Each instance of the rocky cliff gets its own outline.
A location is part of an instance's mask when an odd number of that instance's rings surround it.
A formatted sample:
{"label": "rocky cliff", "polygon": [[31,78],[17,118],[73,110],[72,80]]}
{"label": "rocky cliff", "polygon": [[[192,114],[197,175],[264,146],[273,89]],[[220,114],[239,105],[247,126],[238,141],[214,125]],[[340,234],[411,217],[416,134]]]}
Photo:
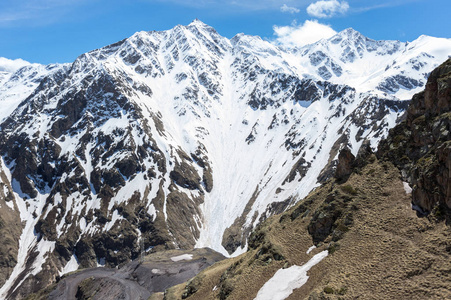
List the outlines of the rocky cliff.
{"label": "rocky cliff", "polygon": [[412,207],[422,216],[432,213],[442,218],[446,218],[448,223],[450,222],[451,202],[451,158],[450,154],[451,146],[451,117],[450,113],[451,101],[451,60],[449,59],[438,68],[432,72],[428,80],[424,91],[414,96],[407,112],[406,120],[391,130],[387,139],[381,143],[378,154],[382,158],[390,160],[401,169],[404,178],[412,188]]}

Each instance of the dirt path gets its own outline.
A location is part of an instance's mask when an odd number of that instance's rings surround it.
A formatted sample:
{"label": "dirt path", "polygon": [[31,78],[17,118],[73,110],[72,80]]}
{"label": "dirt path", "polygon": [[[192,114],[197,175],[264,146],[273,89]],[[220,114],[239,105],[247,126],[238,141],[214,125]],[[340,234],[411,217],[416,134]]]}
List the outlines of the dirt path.
{"label": "dirt path", "polygon": [[75,300],[78,287],[81,282],[86,279],[91,278],[99,279],[104,278],[115,281],[121,288],[124,294],[126,300],[143,299],[148,299],[151,294],[147,289],[141,286],[135,281],[124,278],[124,274],[117,269],[101,268],[95,268],[91,269],[87,269],[63,279],[54,291],[49,295],[49,299],[60,299]]}
{"label": "dirt path", "polygon": [[[96,268],[86,269],[65,277],[59,282],[55,289],[49,295],[50,300],[58,300],[62,299],[69,300],[83,299],[87,298],[94,299],[116,299],[137,300],[141,299],[146,300],[154,293],[159,292],[163,292],[170,287],[186,281],[198,274],[200,271],[218,261],[224,259],[224,256],[210,249],[204,248],[202,249],[195,249],[190,251],[172,250],[154,253],[145,257],[144,262],[134,261],[127,264],[120,269],[102,268]],[[80,291],[81,286],[83,291],[79,294],[77,299],[77,291]]]}

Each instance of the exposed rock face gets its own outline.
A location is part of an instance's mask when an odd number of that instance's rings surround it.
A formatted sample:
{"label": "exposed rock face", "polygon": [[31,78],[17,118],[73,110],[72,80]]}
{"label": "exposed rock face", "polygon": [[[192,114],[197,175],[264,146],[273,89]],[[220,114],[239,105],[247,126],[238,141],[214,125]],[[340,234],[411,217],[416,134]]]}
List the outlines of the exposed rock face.
{"label": "exposed rock face", "polygon": [[424,215],[434,211],[439,215],[446,215],[449,219],[451,206],[451,155],[451,115],[450,111],[451,105],[451,60],[449,59],[438,68],[431,73],[424,92],[415,95],[407,111],[407,117],[406,121],[392,129],[386,141],[382,142],[378,152],[379,156],[389,159],[401,169],[404,177],[412,185],[412,207],[417,210],[420,215]]}
{"label": "exposed rock face", "polygon": [[451,62],[449,59],[433,71],[430,75],[425,88],[424,92],[415,95],[410,106],[409,106],[407,118],[407,123],[410,127],[415,119],[423,115],[428,119],[438,116],[451,110]]}
{"label": "exposed rock face", "polygon": [[355,157],[352,153],[348,148],[345,148],[340,151],[338,158],[338,163],[336,168],[335,177],[340,181],[346,181],[346,180],[352,172],[355,159]]}

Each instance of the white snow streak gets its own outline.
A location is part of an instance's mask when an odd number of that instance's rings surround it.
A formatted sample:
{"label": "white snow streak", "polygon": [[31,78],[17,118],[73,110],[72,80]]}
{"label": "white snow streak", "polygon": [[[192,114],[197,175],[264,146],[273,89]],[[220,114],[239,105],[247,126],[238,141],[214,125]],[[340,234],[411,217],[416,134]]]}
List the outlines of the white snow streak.
{"label": "white snow streak", "polygon": [[317,247],[313,245],[313,246],[310,247],[306,252],[306,254],[308,254],[316,248]]}

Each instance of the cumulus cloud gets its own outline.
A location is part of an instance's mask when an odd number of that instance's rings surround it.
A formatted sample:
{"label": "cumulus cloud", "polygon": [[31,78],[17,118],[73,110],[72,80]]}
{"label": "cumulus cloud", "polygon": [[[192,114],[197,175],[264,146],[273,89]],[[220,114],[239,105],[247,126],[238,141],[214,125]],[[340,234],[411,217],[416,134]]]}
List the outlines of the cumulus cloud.
{"label": "cumulus cloud", "polygon": [[298,13],[301,11],[298,8],[294,7],[290,7],[285,4],[283,4],[283,6],[279,9],[283,12],[292,13],[292,14],[294,13]]}
{"label": "cumulus cloud", "polygon": [[324,18],[329,18],[339,14],[343,14],[347,12],[349,8],[349,4],[345,1],[340,2],[336,0],[323,0],[310,4],[307,8],[307,13],[313,17]]}
{"label": "cumulus cloud", "polygon": [[30,65],[30,63],[26,61],[21,59],[17,59],[13,60],[2,57],[0,57],[0,71],[9,72],[13,72],[24,66],[29,65]]}
{"label": "cumulus cloud", "polygon": [[321,39],[329,38],[338,33],[328,25],[322,24],[315,20],[307,20],[302,24],[298,24],[294,23],[290,26],[273,26],[274,34],[277,36],[275,40],[276,43],[287,47],[302,46],[314,43]]}

